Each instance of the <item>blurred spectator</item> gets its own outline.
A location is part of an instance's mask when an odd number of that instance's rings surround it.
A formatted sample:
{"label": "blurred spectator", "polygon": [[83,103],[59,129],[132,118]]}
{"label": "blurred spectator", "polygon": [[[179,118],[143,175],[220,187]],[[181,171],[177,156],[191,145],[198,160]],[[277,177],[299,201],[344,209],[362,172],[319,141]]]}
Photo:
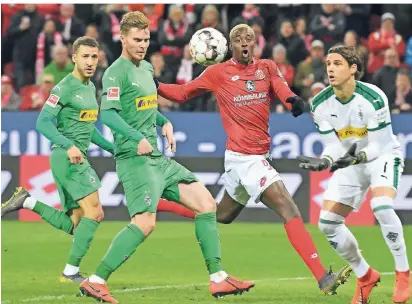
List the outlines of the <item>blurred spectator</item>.
{"label": "blurred spectator", "polygon": [[88,36],[94,38],[99,44],[99,48],[104,51],[105,55],[105,59],[106,57],[109,64],[109,65],[114,62],[115,58],[113,58],[113,56],[110,50],[106,44],[102,41],[100,40],[100,36],[98,31],[96,25],[92,24],[89,24],[86,29],[85,36]]}
{"label": "blurred spectator", "polygon": [[112,53],[114,60],[120,57],[122,51],[122,47],[120,39],[120,22],[123,16],[128,10],[127,5],[119,4],[107,4],[105,11],[100,12],[98,19],[98,24],[100,32],[100,37],[103,42],[107,45]]}
{"label": "blurred spectator", "polygon": [[363,38],[367,38],[369,31],[369,18],[371,10],[371,4],[336,4],[337,9],[343,13],[346,17],[346,31],[353,31]]}
{"label": "blurred spectator", "polygon": [[294,31],[292,24],[289,20],[284,20],[280,26],[279,36],[276,42],[280,44],[284,45],[287,51],[287,58],[292,66],[296,67],[298,63],[305,59],[308,55],[304,40],[296,33]]}
{"label": "blurred spectator", "polygon": [[412,5],[410,1],[409,2],[393,4],[388,1],[386,4],[382,4],[382,11],[392,13],[396,18],[395,23],[395,27],[397,31],[403,38],[405,40],[412,36]]}
{"label": "blurred spectator", "polygon": [[247,24],[250,19],[254,17],[260,16],[259,10],[258,9],[256,5],[251,3],[246,3],[248,4],[244,4],[244,8],[241,14],[242,15],[237,17],[232,21],[231,28],[232,28],[239,24]]}
{"label": "blurred spectator", "polygon": [[405,53],[405,43],[400,35],[396,33],[394,26],[395,18],[393,14],[389,13],[384,13],[381,18],[381,27],[379,31],[374,32],[369,35],[368,42],[369,55],[368,64],[368,73],[372,74],[382,67],[384,63],[384,54],[386,49],[392,48],[396,50],[399,56],[399,57],[403,57]]}
{"label": "blurred spectator", "polygon": [[315,82],[311,87],[311,91],[310,96],[308,100],[308,103],[310,103],[315,96],[319,93],[326,87],[324,83],[319,82]]}
{"label": "blurred spectator", "polygon": [[12,20],[7,34],[9,39],[14,39],[14,44],[12,54],[12,59],[16,81],[15,86],[17,91],[18,90],[25,85],[34,83],[35,78],[34,76],[34,72],[36,57],[36,47],[38,34],[41,32],[43,24],[43,19],[38,13],[34,4],[25,4],[24,9],[12,17]]}
{"label": "blurred spectator", "polygon": [[50,64],[46,66],[44,70],[44,74],[51,74],[54,78],[56,85],[66,76],[73,71],[74,66],[69,57],[69,53],[67,47],[63,45],[58,45],[53,48],[52,55],[53,60]]}
{"label": "blurred spectator", "polygon": [[49,64],[51,60],[51,52],[52,48],[56,45],[63,45],[63,38],[61,34],[56,31],[56,26],[54,20],[50,19],[45,21],[44,25],[43,30],[39,35],[37,41],[37,47],[35,69],[35,76],[37,80],[42,73],[45,66]]}
{"label": "blurred spectator", "polygon": [[411,78],[412,76],[412,37],[410,37],[407,44],[405,55],[405,64],[407,65],[411,72]]}
{"label": "blurred spectator", "polygon": [[49,74],[43,74],[41,81],[39,85],[33,85],[24,87],[20,90],[20,94],[23,100],[20,106],[20,110],[27,111],[40,111],[49,96],[51,91],[55,84],[54,77]]}
{"label": "blurred spectator", "polygon": [[71,45],[79,37],[84,35],[85,31],[85,26],[82,20],[81,20],[74,15],[74,4],[61,4],[60,9],[60,17],[58,21],[56,26],[59,32],[61,32],[63,37],[66,44]]}
{"label": "blurred spectator", "polygon": [[105,71],[109,65],[105,51],[101,48],[98,53],[98,62],[95,73],[91,80],[94,84],[96,88],[97,98],[97,99],[100,104],[100,99],[102,95],[102,78]]}
{"label": "blurred spectator", "polygon": [[286,49],[283,45],[279,44],[278,44],[273,47],[273,49],[272,56],[278,67],[283,76],[290,87],[293,85],[294,74],[294,70],[293,66],[288,63],[287,60],[287,53]]}
{"label": "blurred spectator", "polygon": [[345,35],[344,40],[344,45],[347,46],[354,47],[357,52],[362,60],[363,68],[367,67],[366,66],[368,55],[368,51],[366,47],[360,43],[359,38],[359,37],[356,32],[352,31],[348,31]]}
{"label": "blurred spectator", "polygon": [[309,34],[307,34],[307,26],[306,19],[303,17],[299,17],[295,22],[295,32],[304,40],[306,48],[308,51],[310,49],[310,45],[313,40],[313,35]]}
{"label": "blurred spectator", "polygon": [[341,11],[337,10],[334,4],[322,4],[321,6],[322,10],[320,14],[316,15],[313,19],[310,25],[310,32],[314,35],[314,39],[321,40],[325,45],[326,50],[327,50],[338,42],[342,41],[345,29],[346,24],[345,20],[345,16]]}
{"label": "blurred spectator", "polygon": [[168,19],[165,20],[162,26],[159,31],[159,42],[161,46],[161,52],[164,57],[166,64],[172,68],[172,69],[176,70],[183,55],[183,50],[186,43],[188,43],[193,33],[186,19],[185,18],[184,11],[180,6],[170,5],[169,10]]}
{"label": "blurred spectator", "polygon": [[249,24],[254,31],[256,40],[256,42],[254,50],[254,57],[258,59],[265,59],[270,58],[271,52],[271,50],[265,38],[262,33],[264,26],[264,20],[260,17],[256,17],[249,20]]}
{"label": "blurred spectator", "polygon": [[206,5],[203,10],[202,12],[201,21],[196,27],[196,31],[203,28],[207,27],[211,27],[216,29],[223,33],[224,33],[224,29],[223,28],[220,21],[219,13],[215,5]]}
{"label": "blurred spectator", "polygon": [[373,76],[373,83],[379,87],[385,93],[388,98],[390,103],[393,103],[395,98],[396,92],[395,86],[394,86],[399,69],[400,63],[398,54],[395,49],[390,48],[385,51],[384,59],[384,63],[383,67],[376,72]]}
{"label": "blurred spectator", "polygon": [[37,10],[42,17],[51,19],[49,18],[57,19],[59,15],[59,12],[60,4],[36,4]]}
{"label": "blurred spectator", "polygon": [[21,100],[20,96],[16,93],[12,85],[12,82],[9,76],[3,75],[1,78],[1,95],[2,109],[3,111],[7,111],[18,110]]}
{"label": "blurred spectator", "polygon": [[2,37],[4,37],[10,24],[11,20],[11,18],[21,10],[24,8],[24,4],[1,4],[1,29]]}
{"label": "blurred spectator", "polygon": [[402,112],[412,112],[412,93],[411,80],[409,76],[408,70],[403,69],[398,72],[396,79],[396,96],[395,101],[392,108],[392,113],[396,114]]}
{"label": "blurred spectator", "polygon": [[[149,21],[150,37],[150,43],[146,56],[149,58],[152,53],[160,51],[160,46],[158,42],[159,23],[163,15],[164,7],[164,3],[163,5],[162,3],[163,7],[160,14],[160,10],[158,6],[160,4],[144,4],[143,11],[144,15],[145,14]],[[130,8],[131,4],[130,6],[129,4],[129,10]]]}
{"label": "blurred spectator", "polygon": [[[164,83],[171,83],[175,82],[175,78],[171,70],[167,69],[165,66],[165,62],[162,54],[158,52],[153,54],[152,54],[150,58],[150,61],[153,67],[154,73],[154,77],[155,77],[160,81]],[[158,100],[159,106],[161,111],[167,111],[169,106],[169,101],[166,99],[160,96],[158,96]]]}
{"label": "blurred spectator", "polygon": [[314,40],[311,45],[310,57],[305,60],[298,65],[294,82],[296,88],[300,89],[300,95],[304,100],[308,100],[311,94],[311,88],[312,84],[318,82],[326,84],[327,82],[324,45],[322,41],[318,40]]}

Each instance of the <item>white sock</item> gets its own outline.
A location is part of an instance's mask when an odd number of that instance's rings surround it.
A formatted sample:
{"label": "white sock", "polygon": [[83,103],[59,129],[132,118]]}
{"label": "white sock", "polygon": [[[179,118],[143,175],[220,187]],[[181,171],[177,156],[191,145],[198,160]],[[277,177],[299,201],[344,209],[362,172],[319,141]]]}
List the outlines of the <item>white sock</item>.
{"label": "white sock", "polygon": [[23,204],[23,208],[31,210],[33,210],[33,209],[36,204],[37,200],[32,197],[27,197],[24,202]]}
{"label": "white sock", "polygon": [[374,212],[375,216],[379,223],[381,227],[382,234],[394,258],[395,264],[395,268],[397,271],[404,272],[409,270],[409,265],[407,255],[405,242],[403,232],[402,224],[399,218],[393,209],[393,199],[389,197],[385,196],[377,197],[371,200],[371,206]]}
{"label": "white sock", "polygon": [[106,281],[100,277],[96,275],[92,275],[89,279],[90,282],[95,283],[102,284],[106,284]]}
{"label": "white sock", "polygon": [[79,267],[77,266],[75,266],[68,264],[67,263],[63,272],[63,274],[68,276],[77,274],[79,271]]}
{"label": "white sock", "polygon": [[219,283],[225,280],[228,276],[228,274],[224,271],[219,271],[210,275],[210,281],[217,283]]}
{"label": "white sock", "polygon": [[345,218],[337,214],[327,211],[322,210],[321,213],[319,223],[319,228],[326,237],[331,245],[340,256],[344,260],[351,266],[355,274],[358,278],[363,277],[367,272],[370,267],[361,254],[357,241],[354,236],[344,223]]}

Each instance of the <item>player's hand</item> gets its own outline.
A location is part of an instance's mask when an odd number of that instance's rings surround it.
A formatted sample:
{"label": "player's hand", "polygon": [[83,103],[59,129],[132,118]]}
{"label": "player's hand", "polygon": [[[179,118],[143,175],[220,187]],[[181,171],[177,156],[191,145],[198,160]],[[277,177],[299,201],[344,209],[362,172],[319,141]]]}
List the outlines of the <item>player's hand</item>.
{"label": "player's hand", "polygon": [[299,167],[307,170],[314,171],[321,171],[325,170],[330,167],[331,164],[329,160],[325,158],[321,158],[321,159],[311,157],[303,156],[298,156],[297,158],[300,162]]}
{"label": "player's hand", "polygon": [[360,153],[356,155],[355,152],[356,154],[357,143],[353,143],[350,147],[345,154],[345,155],[340,158],[335,162],[333,164],[330,171],[333,172],[339,169],[347,167],[351,165],[359,164],[360,163],[365,161],[366,160],[366,156],[364,152],[360,152]]}
{"label": "player's hand", "polygon": [[71,163],[74,164],[81,164],[85,161],[84,160],[83,156],[81,152],[76,146],[73,146],[67,150],[67,154],[69,158]]}
{"label": "player's hand", "polygon": [[305,105],[303,99],[298,96],[294,96],[286,99],[286,102],[291,104],[292,106],[292,107],[291,111],[293,116],[296,117],[300,116],[304,111]]}
{"label": "player's hand", "polygon": [[152,146],[147,140],[148,139],[144,138],[138,143],[137,150],[137,154],[140,155],[150,155],[153,151],[154,150]]}
{"label": "player's hand", "polygon": [[176,151],[176,141],[174,137],[173,129],[173,125],[169,122],[162,127],[162,134],[167,140],[167,144],[166,149],[167,151],[170,147],[171,152],[175,153]]}

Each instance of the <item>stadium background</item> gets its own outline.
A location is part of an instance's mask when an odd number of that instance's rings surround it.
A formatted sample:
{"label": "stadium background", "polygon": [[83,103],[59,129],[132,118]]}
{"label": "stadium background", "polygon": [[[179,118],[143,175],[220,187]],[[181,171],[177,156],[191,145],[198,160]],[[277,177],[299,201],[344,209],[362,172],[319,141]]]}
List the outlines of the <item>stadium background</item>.
{"label": "stadium background", "polygon": [[[355,46],[362,55],[366,71],[363,80],[378,84],[388,96],[392,113],[393,127],[401,143],[406,159],[406,165],[395,207],[403,222],[412,224],[412,123],[412,92],[410,79],[412,67],[412,5],[407,4],[277,5],[232,4],[228,5],[181,5],[63,4],[20,5],[2,4],[2,72],[2,202],[11,195],[15,186],[25,185],[35,197],[53,206],[59,206],[59,200],[48,164],[49,142],[34,129],[38,113],[55,83],[71,72],[70,45],[77,37],[86,34],[98,39],[102,47],[94,80],[100,96],[102,73],[120,54],[118,22],[125,11],[140,9],[149,16],[152,35],[147,59],[153,64],[156,76],[165,83],[185,83],[198,76],[204,69],[189,58],[186,45],[195,30],[207,26],[215,27],[227,35],[231,27],[239,23],[249,23],[257,33],[256,57],[272,59],[276,61],[292,89],[307,100],[328,84],[323,60],[325,52],[333,44],[342,43]],[[176,159],[196,173],[217,198],[222,192],[223,154],[225,147],[225,137],[214,96],[206,94],[180,106],[160,98],[160,110],[173,122],[178,143]],[[273,164],[283,176],[286,185],[299,206],[306,222],[316,223],[322,194],[327,184],[329,173],[309,173],[299,169],[294,158],[298,155],[319,155],[323,146],[308,113],[296,119],[285,112],[279,101],[273,101],[270,127]],[[105,207],[105,220],[128,220],[124,197],[115,173],[113,160],[96,146],[92,146],[89,152],[92,163],[103,183],[100,196]],[[278,217],[259,205],[250,205],[238,220],[251,221],[279,221]],[[363,210],[349,219],[350,224],[374,225],[375,221],[368,204],[364,204]],[[29,211],[9,215],[7,219],[37,220]],[[170,214],[159,214],[159,220],[183,220]],[[111,138],[110,130],[98,125],[106,137]],[[395,32],[387,32],[393,24]],[[159,147],[164,147],[159,137]]]}

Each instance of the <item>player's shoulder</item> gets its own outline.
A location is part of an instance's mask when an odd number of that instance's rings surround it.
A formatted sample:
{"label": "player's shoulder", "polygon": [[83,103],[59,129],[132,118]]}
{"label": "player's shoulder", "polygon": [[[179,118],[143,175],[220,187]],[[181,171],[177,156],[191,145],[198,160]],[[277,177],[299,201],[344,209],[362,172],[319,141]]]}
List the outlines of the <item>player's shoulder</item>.
{"label": "player's shoulder", "polygon": [[325,104],[326,101],[334,95],[334,94],[332,86],[329,85],[321,91],[316,95],[313,98],[310,102],[310,108],[312,113],[314,113],[319,107],[321,108],[323,104]]}
{"label": "player's shoulder", "polygon": [[103,77],[111,77],[115,76],[119,77],[123,74],[126,74],[124,61],[119,57],[119,58],[112,63],[105,71],[103,75]]}
{"label": "player's shoulder", "polygon": [[154,73],[154,69],[151,63],[145,60],[141,60],[143,61],[140,61],[140,67],[143,69],[147,70],[153,74]]}
{"label": "player's shoulder", "polygon": [[377,86],[373,84],[365,82],[357,81],[356,80],[356,85],[355,92],[359,95],[367,102],[370,104],[377,110],[385,106],[385,104],[388,104],[388,99],[385,93]]}
{"label": "player's shoulder", "polygon": [[70,92],[73,86],[71,74],[66,75],[61,81],[54,86],[51,91],[52,94],[55,94],[60,96],[66,94],[64,93]]}

